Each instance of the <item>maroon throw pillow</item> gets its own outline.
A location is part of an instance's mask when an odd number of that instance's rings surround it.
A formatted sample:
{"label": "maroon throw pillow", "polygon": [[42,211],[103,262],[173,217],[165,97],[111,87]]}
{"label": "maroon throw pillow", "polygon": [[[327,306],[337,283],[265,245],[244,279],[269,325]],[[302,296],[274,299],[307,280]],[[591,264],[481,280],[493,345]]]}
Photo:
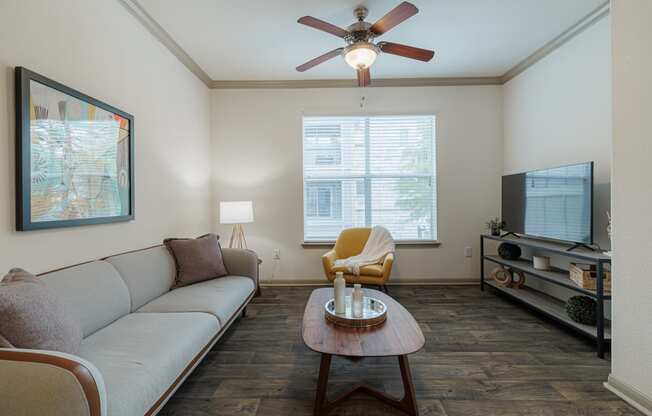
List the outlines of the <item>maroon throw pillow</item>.
{"label": "maroon throw pillow", "polygon": [[52,290],[45,285],[41,280],[22,269],[12,269],[0,282],[0,342],[0,347],[53,350],[73,354],[78,354],[82,339],[82,332],[80,322],[69,314],[64,305]]}
{"label": "maroon throw pillow", "polygon": [[220,277],[228,274],[222,256],[221,248],[219,242],[219,237],[215,234],[206,234],[195,239],[179,238],[169,238],[164,240],[164,244],[168,249],[174,259],[176,266],[176,273],[175,282],[172,288],[178,288],[195,283]]}

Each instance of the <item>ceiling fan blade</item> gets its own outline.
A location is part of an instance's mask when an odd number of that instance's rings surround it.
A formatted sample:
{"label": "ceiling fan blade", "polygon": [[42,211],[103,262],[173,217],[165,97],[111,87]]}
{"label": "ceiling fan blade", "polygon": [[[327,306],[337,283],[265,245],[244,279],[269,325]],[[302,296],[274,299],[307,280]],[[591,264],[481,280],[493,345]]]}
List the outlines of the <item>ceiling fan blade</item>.
{"label": "ceiling fan blade", "polygon": [[396,7],[372,25],[369,30],[375,35],[377,36],[381,35],[419,12],[418,11],[417,7],[408,2],[403,2]]}
{"label": "ceiling fan blade", "polygon": [[434,55],[434,51],[414,47],[390,42],[379,42],[378,45],[382,52],[396,55],[404,57],[418,60],[426,62],[430,61]]}
{"label": "ceiling fan blade", "polygon": [[365,87],[369,85],[370,83],[370,72],[369,68],[365,68],[367,69],[359,69],[357,72],[358,86],[361,87]]}
{"label": "ceiling fan blade", "polygon": [[296,67],[296,71],[303,72],[317,65],[335,57],[341,54],[341,53],[344,48],[338,48],[315,58],[301,65]]}
{"label": "ceiling fan blade", "polygon": [[347,31],[339,27],[319,19],[315,18],[311,16],[304,16],[299,18],[297,22],[314,28],[334,35],[343,38],[349,35]]}

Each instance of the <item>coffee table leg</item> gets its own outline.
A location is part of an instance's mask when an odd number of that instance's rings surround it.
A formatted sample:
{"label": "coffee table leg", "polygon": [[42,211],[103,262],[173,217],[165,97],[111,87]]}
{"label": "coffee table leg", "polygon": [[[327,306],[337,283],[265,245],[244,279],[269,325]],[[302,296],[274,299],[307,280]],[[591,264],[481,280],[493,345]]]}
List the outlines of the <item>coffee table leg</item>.
{"label": "coffee table leg", "polygon": [[398,357],[404,389],[404,396],[401,401],[405,406],[405,411],[409,414],[416,416],[418,415],[418,409],[414,387],[412,380],[411,370],[410,369],[407,355],[402,355]]}
{"label": "coffee table leg", "polygon": [[402,399],[398,400],[388,396],[385,393],[365,385],[360,385],[342,394],[331,402],[327,401],[327,389],[332,355],[328,354],[322,353],[314,409],[314,416],[322,416],[326,414],[336,405],[349,397],[356,392],[360,391],[369,394],[390,405],[412,416],[418,416],[418,407],[408,359],[406,355],[398,356],[398,358],[404,391],[404,395]]}
{"label": "coffee table leg", "polygon": [[321,360],[318,381],[314,410],[314,415],[316,416],[320,415],[326,401],[327,388],[330,369],[331,360],[332,356],[329,354],[321,354]]}

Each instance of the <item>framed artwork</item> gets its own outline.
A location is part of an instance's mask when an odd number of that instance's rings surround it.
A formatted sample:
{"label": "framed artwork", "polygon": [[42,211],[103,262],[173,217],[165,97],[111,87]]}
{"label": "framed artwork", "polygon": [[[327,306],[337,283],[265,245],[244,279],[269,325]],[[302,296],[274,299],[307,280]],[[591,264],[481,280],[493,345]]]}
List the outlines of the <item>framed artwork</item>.
{"label": "framed artwork", "polygon": [[15,71],[16,83],[16,230],[21,231],[133,220],[134,214],[134,118],[129,114],[33,72],[18,66]]}

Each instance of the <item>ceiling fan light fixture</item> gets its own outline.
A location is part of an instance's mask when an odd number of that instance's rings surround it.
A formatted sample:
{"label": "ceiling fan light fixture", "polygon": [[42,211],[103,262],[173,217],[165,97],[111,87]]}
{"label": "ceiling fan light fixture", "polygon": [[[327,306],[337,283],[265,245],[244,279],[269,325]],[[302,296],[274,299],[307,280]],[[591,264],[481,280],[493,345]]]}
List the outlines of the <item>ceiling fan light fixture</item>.
{"label": "ceiling fan light fixture", "polygon": [[357,42],[345,48],[344,54],[344,58],[347,64],[356,70],[365,69],[369,68],[375,61],[378,55],[378,48],[373,44],[369,42]]}
{"label": "ceiling fan light fixture", "polygon": [[365,21],[369,11],[363,6],[357,7],[354,12],[357,21],[350,25],[345,29],[311,16],[304,16],[298,19],[298,23],[302,24],[338,37],[346,42],[346,46],[334,49],[308,61],[296,67],[297,72],[303,72],[338,56],[342,56],[347,64],[357,72],[358,87],[364,87],[370,85],[370,69],[381,52],[406,58],[428,62],[434,57],[434,51],[385,41],[374,44],[374,40],[418,13],[418,8],[408,1],[403,1],[391,10],[373,24]]}

